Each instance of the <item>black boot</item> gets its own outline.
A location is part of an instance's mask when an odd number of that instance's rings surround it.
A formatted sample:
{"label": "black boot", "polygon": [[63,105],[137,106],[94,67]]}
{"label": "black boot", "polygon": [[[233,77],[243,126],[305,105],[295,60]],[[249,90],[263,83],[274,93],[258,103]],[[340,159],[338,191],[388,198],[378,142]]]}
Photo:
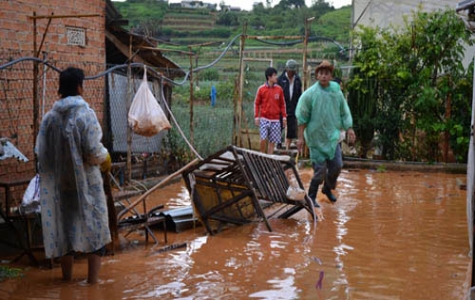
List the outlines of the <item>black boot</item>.
{"label": "black boot", "polygon": [[336,203],[337,199],[335,195],[333,195],[330,188],[327,188],[324,184],[324,187],[322,189],[322,193],[326,195],[329,200],[334,203],[335,201]]}
{"label": "black boot", "polygon": [[308,194],[309,198],[310,198],[314,205],[314,207],[320,207],[316,200],[317,195],[319,186],[317,185],[316,187],[312,187],[312,185],[311,183],[309,189]]}
{"label": "black boot", "polygon": [[314,208],[320,208],[320,206],[316,200],[315,199],[311,199],[313,203]]}

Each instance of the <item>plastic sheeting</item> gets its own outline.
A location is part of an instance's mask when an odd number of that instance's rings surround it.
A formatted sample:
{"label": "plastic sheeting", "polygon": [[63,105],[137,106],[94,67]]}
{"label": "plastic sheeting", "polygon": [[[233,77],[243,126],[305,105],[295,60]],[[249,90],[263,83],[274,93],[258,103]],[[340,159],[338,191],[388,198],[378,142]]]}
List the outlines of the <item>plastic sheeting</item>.
{"label": "plastic sheeting", "polygon": [[10,141],[4,139],[0,139],[0,160],[4,160],[8,158],[15,158],[23,162],[27,162],[29,161],[27,157],[20,152]]}

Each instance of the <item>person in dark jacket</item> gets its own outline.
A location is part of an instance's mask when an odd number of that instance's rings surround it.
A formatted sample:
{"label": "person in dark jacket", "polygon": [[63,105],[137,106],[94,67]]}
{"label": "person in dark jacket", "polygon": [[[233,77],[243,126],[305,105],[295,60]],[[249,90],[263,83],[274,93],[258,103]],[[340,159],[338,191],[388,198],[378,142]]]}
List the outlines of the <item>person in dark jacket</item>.
{"label": "person in dark jacket", "polygon": [[298,63],[294,60],[288,60],[286,63],[285,70],[278,79],[277,84],[282,87],[284,94],[286,106],[287,118],[287,126],[285,144],[287,151],[290,147],[292,140],[297,139],[297,131],[298,133],[297,120],[295,114],[295,110],[299,99],[302,93],[302,83],[297,71]]}

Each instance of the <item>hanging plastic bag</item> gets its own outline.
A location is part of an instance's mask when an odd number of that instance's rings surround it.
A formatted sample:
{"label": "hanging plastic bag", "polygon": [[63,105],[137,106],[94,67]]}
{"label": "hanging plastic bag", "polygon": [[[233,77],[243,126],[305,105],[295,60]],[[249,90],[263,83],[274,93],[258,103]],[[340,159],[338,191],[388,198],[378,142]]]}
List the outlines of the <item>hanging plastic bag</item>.
{"label": "hanging plastic bag", "polygon": [[149,88],[147,80],[147,71],[145,66],[144,72],[144,76],[139,88],[133,99],[128,116],[128,121],[129,125],[136,134],[149,137],[154,135],[163,130],[170,129],[171,126],[167,118],[150,89]]}
{"label": "hanging plastic bag", "polygon": [[20,209],[22,213],[28,214],[33,213],[39,213],[41,209],[40,208],[40,179],[39,174],[36,174],[34,178],[30,181],[28,186],[23,196]]}

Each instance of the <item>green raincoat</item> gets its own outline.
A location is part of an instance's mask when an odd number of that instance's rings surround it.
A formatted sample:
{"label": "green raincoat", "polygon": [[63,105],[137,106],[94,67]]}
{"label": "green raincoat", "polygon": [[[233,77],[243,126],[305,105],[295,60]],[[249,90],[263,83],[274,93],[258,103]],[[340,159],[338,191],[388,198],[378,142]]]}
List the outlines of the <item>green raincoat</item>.
{"label": "green raincoat", "polygon": [[330,85],[324,88],[317,82],[303,93],[300,98],[296,110],[296,116],[298,121],[298,125],[306,125],[304,136],[306,143],[310,150],[310,157],[312,162],[320,163],[328,159],[333,159],[337,147],[341,129],[346,130],[353,126],[353,122],[350,110],[338,83],[330,81]]}

